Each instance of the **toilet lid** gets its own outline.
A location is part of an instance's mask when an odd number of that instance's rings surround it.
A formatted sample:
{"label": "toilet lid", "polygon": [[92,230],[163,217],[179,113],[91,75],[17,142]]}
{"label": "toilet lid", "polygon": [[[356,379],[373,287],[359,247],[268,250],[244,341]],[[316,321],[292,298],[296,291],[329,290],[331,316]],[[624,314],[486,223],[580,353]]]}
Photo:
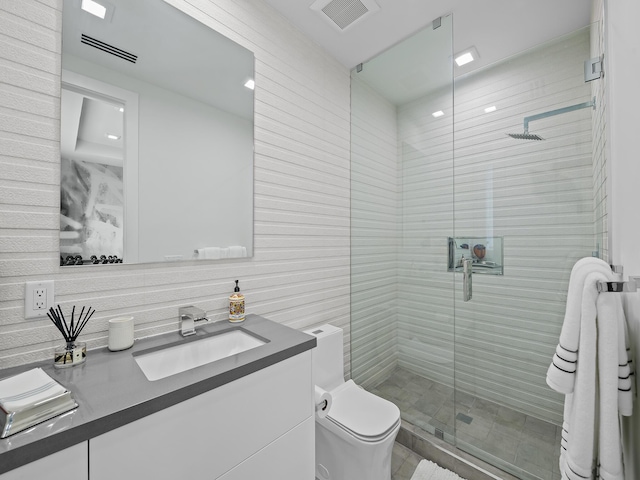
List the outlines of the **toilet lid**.
{"label": "toilet lid", "polygon": [[398,424],[400,417],[400,411],[396,405],[357,386],[353,381],[349,380],[332,392],[333,402],[327,417],[331,421],[360,438],[370,441],[374,441],[385,436]]}

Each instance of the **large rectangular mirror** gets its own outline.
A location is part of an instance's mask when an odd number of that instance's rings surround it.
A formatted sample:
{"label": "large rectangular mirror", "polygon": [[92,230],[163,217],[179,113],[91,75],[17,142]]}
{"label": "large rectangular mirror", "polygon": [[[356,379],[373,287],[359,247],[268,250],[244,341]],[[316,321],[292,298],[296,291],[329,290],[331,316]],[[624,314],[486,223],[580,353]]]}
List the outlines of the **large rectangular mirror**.
{"label": "large rectangular mirror", "polygon": [[249,257],[253,255],[253,101],[254,54],[162,0],[65,0],[63,10],[61,117],[61,201],[60,246],[61,266],[100,263],[140,263]]}

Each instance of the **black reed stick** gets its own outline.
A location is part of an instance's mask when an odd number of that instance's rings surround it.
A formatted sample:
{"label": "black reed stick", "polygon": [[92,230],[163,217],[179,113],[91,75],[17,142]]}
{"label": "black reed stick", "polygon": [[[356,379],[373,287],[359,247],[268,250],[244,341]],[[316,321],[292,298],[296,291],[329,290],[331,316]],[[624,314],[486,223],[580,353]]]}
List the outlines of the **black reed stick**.
{"label": "black reed stick", "polygon": [[75,305],[72,309],[71,317],[71,321],[69,324],[64,316],[64,315],[60,306],[58,304],[57,310],[52,307],[47,314],[48,317],[64,337],[67,343],[73,343],[80,334],[95,311],[89,306],[85,315],[85,308],[84,305],[77,320],[75,318]]}

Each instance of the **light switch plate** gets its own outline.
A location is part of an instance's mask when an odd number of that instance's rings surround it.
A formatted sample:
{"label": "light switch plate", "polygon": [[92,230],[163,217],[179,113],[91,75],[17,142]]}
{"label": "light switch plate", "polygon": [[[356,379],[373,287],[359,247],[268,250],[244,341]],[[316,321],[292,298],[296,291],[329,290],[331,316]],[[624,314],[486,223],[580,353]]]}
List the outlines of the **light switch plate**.
{"label": "light switch plate", "polygon": [[26,319],[45,317],[48,311],[54,304],[54,284],[53,280],[44,281],[26,282],[25,295],[25,303],[24,310]]}

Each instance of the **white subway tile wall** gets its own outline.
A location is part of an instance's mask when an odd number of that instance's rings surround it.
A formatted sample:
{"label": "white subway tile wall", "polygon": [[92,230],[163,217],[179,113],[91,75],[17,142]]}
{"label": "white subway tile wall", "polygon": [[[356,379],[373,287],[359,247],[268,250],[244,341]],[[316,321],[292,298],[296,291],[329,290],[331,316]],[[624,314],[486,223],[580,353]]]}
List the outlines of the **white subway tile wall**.
{"label": "white subway tile wall", "polygon": [[352,113],[351,137],[352,145],[351,255],[352,349],[352,377],[364,386],[375,385],[389,376],[397,362],[397,296],[398,282],[397,275],[400,217],[398,197],[398,151],[396,107],[373,90],[354,73],[352,77],[352,91],[351,95]]}
{"label": "white subway tile wall", "polygon": [[62,0],[6,0],[0,4],[0,368],[47,359],[61,339],[48,319],[25,320],[23,309],[25,281],[54,279],[56,302],[68,310],[73,305],[90,305],[97,310],[82,336],[90,349],[107,345],[107,319],[126,313],[135,316],[136,338],[177,330],[177,308],[190,303],[206,310],[215,319],[224,318],[234,279],[240,279],[247,301],[247,311],[299,329],[327,322],[345,328],[347,370],[349,354],[350,236],[350,72],[303,35],[261,0],[170,0],[173,5],[254,52],[256,69],[255,112],[255,204],[254,257],[248,260],[200,264],[125,265],[60,269],[58,249],[59,209],[59,109]]}
{"label": "white subway tile wall", "polygon": [[[600,258],[609,262],[609,235],[607,206],[607,142],[606,133],[607,103],[608,79],[606,72],[601,78],[590,83],[592,97],[596,98],[597,108],[592,117],[592,133],[593,169],[592,175],[594,194],[594,206],[596,218],[596,235],[600,245]],[[602,0],[593,1],[593,10],[592,17],[594,18],[590,34],[590,58],[603,57],[605,51],[604,6]],[[606,65],[604,59],[602,64]]]}

